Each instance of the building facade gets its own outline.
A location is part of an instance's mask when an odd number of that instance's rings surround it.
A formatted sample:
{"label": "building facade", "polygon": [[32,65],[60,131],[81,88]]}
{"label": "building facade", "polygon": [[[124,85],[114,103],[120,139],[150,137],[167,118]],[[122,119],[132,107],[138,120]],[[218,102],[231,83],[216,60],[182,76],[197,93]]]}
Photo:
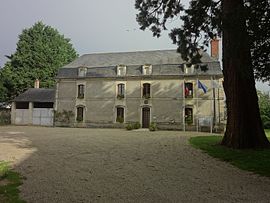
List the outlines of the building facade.
{"label": "building facade", "polygon": [[187,64],[181,59],[180,55],[173,50],[160,50],[158,51],[126,52],[122,53],[110,53],[90,54],[84,55],[60,69],[56,78],[57,83],[55,101],[55,111],[59,118],[56,118],[56,125],[67,125],[79,127],[123,127],[128,123],[134,123],[139,122],[142,128],[148,128],[151,122],[155,122],[160,129],[193,129],[211,123],[212,126],[223,123],[225,119],[224,108],[224,93],[221,87],[223,77],[219,62],[205,53],[202,53],[201,64],[193,65]]}

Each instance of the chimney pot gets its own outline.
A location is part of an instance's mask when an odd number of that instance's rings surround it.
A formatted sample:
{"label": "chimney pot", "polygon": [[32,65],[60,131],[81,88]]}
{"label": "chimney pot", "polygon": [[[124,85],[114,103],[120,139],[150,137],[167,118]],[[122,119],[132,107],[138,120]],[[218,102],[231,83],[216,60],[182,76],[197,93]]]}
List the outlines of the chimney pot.
{"label": "chimney pot", "polygon": [[36,79],[34,84],[34,88],[39,88],[40,82],[38,79]]}
{"label": "chimney pot", "polygon": [[219,59],[219,39],[215,38],[213,39],[212,39],[210,43],[211,45],[211,57],[216,58],[214,59]]}

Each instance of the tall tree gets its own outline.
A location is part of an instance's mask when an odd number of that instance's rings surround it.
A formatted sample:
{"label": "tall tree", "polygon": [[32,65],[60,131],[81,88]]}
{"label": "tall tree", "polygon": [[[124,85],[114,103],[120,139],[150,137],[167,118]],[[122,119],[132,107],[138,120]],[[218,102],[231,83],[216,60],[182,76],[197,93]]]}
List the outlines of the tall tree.
{"label": "tall tree", "polygon": [[8,91],[3,100],[9,100],[16,96],[28,88],[33,86],[35,79],[39,79],[41,87],[48,88],[53,87],[55,82],[54,79],[57,72],[60,67],[74,60],[78,55],[69,40],[62,35],[55,29],[38,21],[31,28],[25,29],[22,32],[19,36],[19,40],[17,44],[16,52],[10,56],[6,56],[10,59],[0,71],[2,83],[3,85]]}
{"label": "tall tree", "polygon": [[[205,48],[208,44],[209,39],[222,35],[223,51],[223,60],[224,90],[226,95],[227,113],[227,124],[225,134],[221,144],[233,148],[262,148],[270,146],[263,129],[259,111],[257,94],[256,94],[254,74],[252,64],[256,65],[257,61],[261,66],[254,67],[258,73],[265,69],[267,61],[267,57],[259,57],[256,53],[265,52],[269,55],[269,50],[263,49],[264,43],[256,43],[263,41],[262,37],[257,39],[258,27],[251,26],[259,22],[262,27],[264,22],[261,17],[269,16],[269,10],[265,9],[264,5],[269,5],[269,0],[260,0],[264,3],[257,4],[256,0],[191,0],[188,9],[181,5],[181,0],[136,0],[135,7],[139,12],[137,15],[137,20],[143,30],[150,28],[154,36],[159,37],[161,33],[166,27],[168,20],[179,17],[183,24],[182,26],[172,29],[170,35],[172,42],[178,46],[177,51],[181,54],[182,58],[192,63],[196,63],[200,61],[200,50]],[[256,16],[256,19],[250,18],[251,14],[262,16]],[[269,41],[269,34],[265,39]],[[268,35],[270,30],[266,30]]]}

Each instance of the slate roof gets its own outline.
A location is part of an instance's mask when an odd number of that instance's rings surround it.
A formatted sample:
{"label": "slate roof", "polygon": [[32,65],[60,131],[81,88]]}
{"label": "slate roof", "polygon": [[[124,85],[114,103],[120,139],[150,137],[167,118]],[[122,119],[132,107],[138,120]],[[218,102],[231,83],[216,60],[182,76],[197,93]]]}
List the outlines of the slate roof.
{"label": "slate roof", "polygon": [[36,88],[35,88],[29,88],[28,90],[16,97],[13,101],[20,102],[54,102],[55,94],[55,89]]}
{"label": "slate roof", "polygon": [[[56,78],[78,78],[78,67],[87,67],[87,72],[86,77],[104,78],[105,77],[117,77],[116,73],[116,69],[117,65],[126,65],[127,69],[126,76],[142,76],[141,67],[146,64],[152,64],[152,76],[163,76],[168,75],[172,76],[181,75],[185,75],[182,64],[186,63],[182,59],[179,53],[174,50],[157,50],[155,51],[145,51],[131,52],[109,53],[99,53],[89,54],[83,55],[72,62],[59,69],[58,74]],[[222,75],[222,73],[219,62],[213,58],[208,55],[207,53],[203,52],[201,60],[203,65],[207,65],[207,70],[203,72],[200,68],[195,70],[193,74],[208,75]]]}

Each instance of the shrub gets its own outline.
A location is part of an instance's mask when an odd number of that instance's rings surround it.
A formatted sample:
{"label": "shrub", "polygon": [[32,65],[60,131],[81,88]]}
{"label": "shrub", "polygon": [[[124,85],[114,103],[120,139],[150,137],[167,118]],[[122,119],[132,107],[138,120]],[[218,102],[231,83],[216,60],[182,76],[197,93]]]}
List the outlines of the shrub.
{"label": "shrub", "polygon": [[131,124],[127,124],[126,127],[127,130],[132,130],[133,129],[133,125]]}
{"label": "shrub", "polygon": [[134,129],[139,129],[141,126],[142,125],[138,122],[135,122],[133,125]]}
{"label": "shrub", "polygon": [[152,122],[149,127],[149,130],[152,131],[156,131],[157,130],[157,126],[156,123]]}
{"label": "shrub", "polygon": [[9,171],[9,167],[7,162],[0,161],[0,180],[6,176],[8,171]]}
{"label": "shrub", "polygon": [[134,122],[136,123],[130,123],[126,125],[126,129],[128,130],[139,129],[141,126],[139,122]]}

